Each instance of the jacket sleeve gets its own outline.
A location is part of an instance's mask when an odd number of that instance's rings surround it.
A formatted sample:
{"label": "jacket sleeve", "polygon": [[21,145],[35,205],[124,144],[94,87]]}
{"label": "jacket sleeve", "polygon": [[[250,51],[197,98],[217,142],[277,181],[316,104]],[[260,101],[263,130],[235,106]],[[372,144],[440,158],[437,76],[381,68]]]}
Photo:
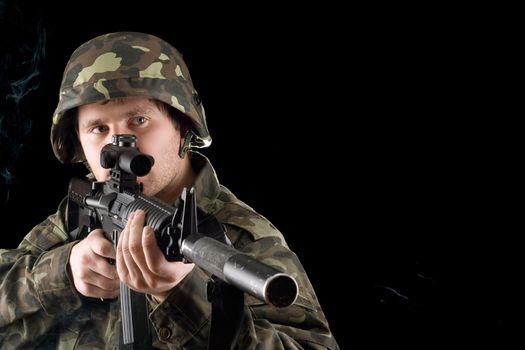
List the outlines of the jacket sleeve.
{"label": "jacket sleeve", "polygon": [[[234,234],[230,229],[228,233],[236,248],[266,263],[295,277],[299,286],[299,297],[294,304],[286,308],[275,308],[249,295],[245,298],[245,316],[237,344],[239,349],[340,349],[330,331],[329,326],[306,274],[296,255],[274,237],[267,237],[255,240],[247,231],[237,230]],[[209,279],[208,273],[196,267],[172,292],[164,302],[158,305],[151,301],[154,308],[150,315],[158,340],[157,347],[165,349],[199,349],[206,348],[210,328],[211,306],[206,297],[206,284]]]}
{"label": "jacket sleeve", "polygon": [[16,249],[0,249],[0,344],[7,349],[34,348],[35,344],[48,343],[46,337],[53,333],[53,329],[59,322],[62,316],[72,312],[81,306],[81,300],[76,292],[67,272],[67,265],[73,243],[68,243],[61,214],[65,205],[63,201],[57,213],[48,217],[45,221],[33,228]]}

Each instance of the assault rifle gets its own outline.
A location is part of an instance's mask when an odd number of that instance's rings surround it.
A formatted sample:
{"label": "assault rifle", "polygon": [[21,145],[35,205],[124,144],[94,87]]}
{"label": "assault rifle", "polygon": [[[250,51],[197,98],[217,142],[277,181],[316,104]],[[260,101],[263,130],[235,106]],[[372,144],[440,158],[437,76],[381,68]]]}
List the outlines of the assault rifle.
{"label": "assault rifle", "polygon": [[[284,307],[291,305],[297,297],[298,289],[296,281],[289,275],[281,272],[231,247],[221,225],[214,217],[197,208],[194,188],[184,189],[175,206],[169,205],[153,197],[143,195],[143,185],[137,182],[137,176],[147,175],[154,163],[153,157],[141,153],[136,146],[136,137],[132,135],[113,135],[112,142],[103,147],[100,159],[102,167],[110,170],[110,179],[104,182],[91,182],[74,178],[70,182],[69,188],[68,219],[71,240],[83,239],[92,229],[101,228],[116,247],[119,235],[124,228],[131,212],[140,209],[146,213],[145,225],[152,226],[159,247],[168,261],[192,262],[228,284],[226,290],[233,287],[238,293],[233,304],[244,305],[243,291],[273,306]],[[126,344],[124,348],[148,349],[149,335],[146,301],[144,295],[131,290],[121,282],[120,289],[121,321],[121,344]],[[214,297],[213,289],[208,285],[208,298],[211,302]],[[224,338],[224,334],[217,334],[217,338]],[[215,314],[212,309],[212,321]]]}

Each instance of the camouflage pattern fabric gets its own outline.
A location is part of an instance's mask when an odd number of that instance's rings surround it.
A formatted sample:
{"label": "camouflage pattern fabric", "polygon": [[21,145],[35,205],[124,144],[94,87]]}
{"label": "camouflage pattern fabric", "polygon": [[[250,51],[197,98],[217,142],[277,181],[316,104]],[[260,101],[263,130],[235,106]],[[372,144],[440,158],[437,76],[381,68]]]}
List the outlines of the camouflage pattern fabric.
{"label": "camouflage pattern fabric", "polygon": [[191,122],[195,136],[190,147],[202,148],[211,145],[211,138],[207,126],[204,108],[192,82],[189,71],[180,53],[172,46],[160,38],[148,34],[132,32],[118,32],[103,35],[86,42],[74,51],[65,69],[59,95],[59,102],[54,114],[51,132],[51,141],[55,155],[63,163],[83,161],[81,154],[76,154],[75,135],[64,115],[67,111],[81,105],[122,97],[139,96],[155,99],[164,102],[185,114]]}
{"label": "camouflage pattern fabric", "polygon": [[[64,217],[67,204],[64,200],[56,213],[34,228],[24,239],[17,249],[0,250],[0,349],[116,349],[120,325],[118,301],[108,302],[80,296],[75,290],[67,269],[67,263],[73,243],[68,241]],[[283,309],[274,308],[247,294],[246,299],[245,318],[237,345],[241,349],[338,349],[310,282],[296,255],[289,250],[282,235],[270,222],[243,203],[219,183],[211,164],[201,155],[194,153],[192,163],[200,171],[195,184],[197,191],[197,201],[200,208],[215,215],[227,228],[227,234],[236,248],[294,276],[299,284],[299,296],[295,304]],[[158,304],[150,298],[150,320],[154,330],[154,346],[160,349],[206,349],[210,326],[211,306],[206,297],[206,284],[209,278],[208,273],[196,267],[172,292],[164,302]]]}

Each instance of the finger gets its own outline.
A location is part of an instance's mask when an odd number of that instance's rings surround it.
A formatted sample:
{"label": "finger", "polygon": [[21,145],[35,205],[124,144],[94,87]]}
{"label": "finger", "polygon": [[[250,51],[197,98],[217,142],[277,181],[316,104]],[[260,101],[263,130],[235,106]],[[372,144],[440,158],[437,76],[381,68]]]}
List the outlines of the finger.
{"label": "finger", "polygon": [[[130,250],[130,238],[131,232],[129,231],[136,229],[136,225],[134,225],[135,219],[137,212],[135,214],[132,220],[128,222],[125,228],[122,233],[118,246],[120,247],[122,260],[126,270],[126,277],[119,275],[122,281],[129,285],[135,285],[137,281],[141,278],[141,273],[139,268],[137,267],[132,254]],[[133,249],[138,249],[135,245]]]}
{"label": "finger", "polygon": [[114,265],[110,264],[107,259],[99,256],[96,256],[91,259],[88,268],[95,273],[99,274],[109,279],[114,279],[118,280],[118,274],[116,269]]}
{"label": "finger", "polygon": [[77,289],[82,294],[89,297],[100,298],[105,298],[110,299],[115,298],[119,296],[120,288],[118,287],[115,289],[110,290],[104,289],[96,285],[89,283],[85,283]]}
{"label": "finger", "polygon": [[150,271],[157,276],[157,281],[169,283],[180,281],[194,268],[194,264],[190,263],[185,263],[178,261],[172,262],[168,262],[157,244],[153,229],[148,226],[144,228],[143,241],[144,255]]}
{"label": "finger", "polygon": [[100,256],[107,258],[115,259],[116,255],[115,248],[112,242],[111,242],[107,239],[104,237],[96,237],[94,243],[91,247],[94,253]]}
{"label": "finger", "polygon": [[123,249],[125,238],[129,229],[130,223],[133,216],[132,212],[128,218],[128,222],[125,227],[123,231],[120,233],[118,242],[117,246],[116,267],[119,277],[124,283],[129,277],[129,272],[127,268],[126,263],[124,259]]}
{"label": "finger", "polygon": [[142,266],[147,267],[145,260],[142,243],[142,237],[144,228],[145,214],[142,210],[137,210],[134,217],[132,222],[130,228],[128,235],[128,245],[130,253],[135,263],[139,268]]}
{"label": "finger", "polygon": [[105,290],[114,290],[118,288],[119,284],[119,280],[114,278],[109,278],[95,272],[89,268],[92,265],[93,259],[89,259],[86,263],[77,267],[76,269],[72,268],[72,272],[74,280],[74,284],[78,291],[82,293],[83,287],[86,284],[94,285]]}
{"label": "finger", "polygon": [[144,229],[142,237],[142,243],[144,254],[145,261],[149,270],[155,274],[162,276],[168,273],[165,268],[167,261],[164,256],[158,245],[155,237],[153,228],[147,225]]}
{"label": "finger", "polygon": [[97,287],[103,290],[108,291],[114,291],[119,289],[120,281],[117,279],[111,279],[97,273],[90,271],[85,274],[82,279],[83,282]]}

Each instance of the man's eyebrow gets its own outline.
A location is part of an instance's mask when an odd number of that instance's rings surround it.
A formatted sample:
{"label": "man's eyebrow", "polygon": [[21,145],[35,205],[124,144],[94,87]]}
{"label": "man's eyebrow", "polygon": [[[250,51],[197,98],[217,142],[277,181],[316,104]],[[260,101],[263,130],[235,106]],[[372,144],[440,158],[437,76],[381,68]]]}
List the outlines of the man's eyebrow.
{"label": "man's eyebrow", "polygon": [[150,108],[136,107],[124,113],[123,117],[134,117],[138,115],[149,115],[152,111],[152,109]]}
{"label": "man's eyebrow", "polygon": [[[148,115],[152,112],[152,108],[147,108],[137,107],[127,111],[120,116],[120,119],[123,119],[133,117],[140,115],[144,115],[146,116]],[[90,128],[94,126],[100,125],[105,123],[105,121],[101,118],[100,117],[96,118],[90,119],[81,124],[83,128]]]}
{"label": "man's eyebrow", "polygon": [[82,128],[90,128],[94,126],[103,124],[103,122],[101,118],[92,118],[94,119],[90,119],[82,123]]}

